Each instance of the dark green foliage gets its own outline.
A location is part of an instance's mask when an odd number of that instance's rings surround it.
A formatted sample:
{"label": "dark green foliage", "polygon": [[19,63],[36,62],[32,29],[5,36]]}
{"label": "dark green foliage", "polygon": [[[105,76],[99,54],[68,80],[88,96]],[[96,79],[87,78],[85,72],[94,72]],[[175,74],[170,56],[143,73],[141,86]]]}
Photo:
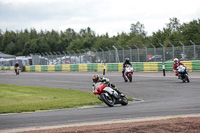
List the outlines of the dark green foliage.
{"label": "dark green foliage", "polygon": [[103,35],[96,35],[94,31],[92,31],[89,27],[85,29],[81,29],[79,32],[75,32],[73,29],[69,28],[64,31],[59,32],[54,30],[50,31],[44,31],[42,30],[39,32],[34,29],[33,28],[29,30],[27,29],[19,31],[13,32],[15,31],[7,31],[3,32],[0,28],[0,51],[9,54],[18,55],[16,56],[23,55],[28,55],[36,53],[41,53],[58,51],[73,50],[78,53],[77,49],[82,52],[84,48],[87,52],[87,49],[93,50],[94,48],[100,51],[100,48],[107,51],[107,48],[112,49],[114,44],[118,49],[121,46],[128,50],[127,45],[134,49],[136,44],[139,48],[143,48],[142,44],[144,44],[148,47],[151,47],[150,44],[151,43],[157,47],[160,47],[159,43],[163,43],[165,47],[170,47],[169,42],[176,46],[180,46],[180,43],[177,42],[180,41],[185,45],[192,45],[188,40],[192,40],[195,44],[200,45],[200,19],[192,21],[188,23],[183,23],[182,26],[177,18],[170,18],[169,21],[163,29],[156,32],[153,32],[151,36],[147,36],[144,25],[138,21],[136,24],[131,24],[130,33],[121,33],[116,36],[111,37],[110,38],[108,32]]}

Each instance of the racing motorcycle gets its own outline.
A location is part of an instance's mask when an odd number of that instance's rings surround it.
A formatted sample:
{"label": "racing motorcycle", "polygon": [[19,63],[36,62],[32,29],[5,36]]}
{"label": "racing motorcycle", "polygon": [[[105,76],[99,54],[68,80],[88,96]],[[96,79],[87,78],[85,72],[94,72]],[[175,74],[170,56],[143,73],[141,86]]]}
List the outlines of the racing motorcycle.
{"label": "racing motorcycle", "polygon": [[188,73],[186,67],[185,67],[182,65],[181,65],[177,67],[178,75],[179,78],[184,82],[186,82],[186,80],[189,84],[190,81],[188,75]]}
{"label": "racing motorcycle", "polygon": [[16,75],[19,75],[19,67],[16,67],[15,70]]}
{"label": "racing motorcycle", "polygon": [[128,64],[125,68],[123,76],[125,82],[127,82],[129,79],[129,82],[132,82],[133,68],[133,67],[129,65]]}
{"label": "racing motorcycle", "polygon": [[128,101],[124,94],[118,94],[115,90],[103,83],[99,82],[100,83],[96,83],[95,86],[95,90],[92,92],[99,97],[97,98],[102,101],[107,105],[110,107],[112,107],[116,104],[120,104],[124,106],[128,104]]}

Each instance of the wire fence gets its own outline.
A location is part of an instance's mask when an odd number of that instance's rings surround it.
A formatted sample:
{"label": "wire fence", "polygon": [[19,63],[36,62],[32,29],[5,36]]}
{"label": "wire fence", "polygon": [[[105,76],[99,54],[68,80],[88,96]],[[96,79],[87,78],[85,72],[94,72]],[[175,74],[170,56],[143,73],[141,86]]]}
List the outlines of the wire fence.
{"label": "wire fence", "polygon": [[86,49],[88,50],[83,50],[82,52],[78,51],[77,52],[73,51],[68,51],[56,52],[50,53],[52,52],[45,53],[31,54],[32,60],[32,61],[30,65],[52,65],[73,64],[78,64],[99,63],[118,63],[123,62],[125,58],[129,58],[131,62],[158,62],[165,61],[163,62],[173,61],[174,57],[184,61],[195,60],[200,60],[200,45],[195,45],[195,44],[188,46],[182,46],[174,47],[172,44],[172,47],[165,47],[161,44],[159,45],[163,46],[159,48],[155,48],[152,44],[152,48],[147,48],[144,44],[144,48],[138,48],[136,45],[136,49],[133,49],[129,47],[125,49],[124,47],[117,48],[113,46],[114,49],[108,49],[107,47],[107,51],[103,51],[101,48],[100,51],[95,50],[97,49],[92,50]]}

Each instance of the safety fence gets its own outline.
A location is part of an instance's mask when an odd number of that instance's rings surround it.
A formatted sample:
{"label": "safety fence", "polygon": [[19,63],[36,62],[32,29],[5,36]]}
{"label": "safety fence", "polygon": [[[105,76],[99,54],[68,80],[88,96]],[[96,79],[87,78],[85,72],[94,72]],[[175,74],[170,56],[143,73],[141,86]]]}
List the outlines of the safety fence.
{"label": "safety fence", "polygon": [[165,47],[161,44],[159,44],[163,47],[158,47],[156,48],[152,43],[150,47],[143,45],[143,48],[139,48],[135,45],[134,44],[135,48],[128,47],[130,46],[124,47],[120,46],[120,48],[114,47],[113,45],[114,49],[109,49],[105,50],[101,49],[91,49],[84,50],[83,48],[80,52],[79,50],[73,51],[66,51],[58,52],[60,51],[54,52],[37,53],[31,54],[31,56],[32,60],[30,65],[53,65],[74,64],[81,64],[102,63],[123,63],[125,58],[129,58],[131,62],[162,62],[162,61],[166,62],[173,61],[175,57],[182,61],[199,60],[200,60],[200,45],[195,45],[191,40],[192,45],[186,46],[179,41],[182,45],[183,46],[179,46],[175,47],[172,43],[169,43],[171,47]]}
{"label": "safety fence", "polygon": [[[77,71],[82,72],[86,71],[97,72],[102,72],[104,69],[104,64],[102,63],[98,64],[75,64],[57,65],[42,65],[24,66],[22,67],[22,71],[27,72],[45,72],[66,71],[70,72]],[[162,62],[132,62],[133,67],[135,72],[155,72],[162,71],[163,69],[163,67]],[[182,63],[184,63],[189,71],[191,72],[191,71],[195,72],[196,71],[200,71],[200,61],[182,61]],[[106,64],[105,65],[105,70],[106,72],[119,71],[119,72],[122,71],[123,67],[123,63],[108,63]],[[165,71],[172,71],[173,69],[173,62],[165,62]],[[14,67],[0,67],[0,70],[14,70]]]}

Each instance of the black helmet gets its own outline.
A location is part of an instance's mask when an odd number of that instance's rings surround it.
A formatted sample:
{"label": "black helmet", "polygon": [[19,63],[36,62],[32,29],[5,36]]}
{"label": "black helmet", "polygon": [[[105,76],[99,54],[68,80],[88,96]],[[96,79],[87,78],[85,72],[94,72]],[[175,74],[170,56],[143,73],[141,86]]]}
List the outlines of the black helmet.
{"label": "black helmet", "polygon": [[92,78],[93,82],[96,83],[98,82],[100,78],[99,75],[94,75]]}
{"label": "black helmet", "polygon": [[125,61],[128,62],[130,61],[129,58],[126,58]]}

